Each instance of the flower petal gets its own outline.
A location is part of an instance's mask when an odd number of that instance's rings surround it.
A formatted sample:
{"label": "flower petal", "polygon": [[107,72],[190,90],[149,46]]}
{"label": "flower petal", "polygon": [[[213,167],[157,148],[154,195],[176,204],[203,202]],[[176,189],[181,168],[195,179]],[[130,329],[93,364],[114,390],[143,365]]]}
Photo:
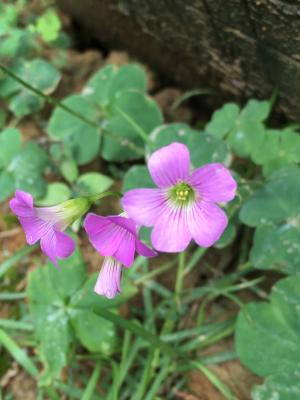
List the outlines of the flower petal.
{"label": "flower petal", "polygon": [[137,234],[137,232],[136,225],[132,219],[125,217],[119,216],[113,215],[115,216],[109,216],[105,218],[107,218],[112,222],[118,225],[119,225],[136,236]]}
{"label": "flower petal", "polygon": [[107,218],[93,214],[88,214],[84,222],[84,227],[86,231],[89,236],[90,241],[94,247],[101,255],[106,256],[112,256],[115,252],[119,246],[126,232],[123,228],[115,224]]}
{"label": "flower petal", "polygon": [[20,190],[16,190],[15,195],[16,196],[12,198],[9,203],[10,207],[14,214],[15,214],[20,217],[29,217],[34,215],[33,200],[32,196],[28,193],[24,192]]}
{"label": "flower petal", "polygon": [[42,237],[40,243],[42,252],[47,255],[54,265],[58,268],[57,258],[62,258],[60,259],[66,258],[72,254],[75,249],[75,243],[71,237],[64,233],[50,229],[47,234]]}
{"label": "flower petal", "polygon": [[109,257],[105,259],[98,277],[94,290],[97,294],[102,295],[110,299],[114,298],[117,293],[121,291],[121,268],[122,270],[121,264],[112,258]]}
{"label": "flower petal", "polygon": [[56,241],[56,247],[57,257],[61,259],[67,258],[68,257],[74,252],[76,245],[74,241],[71,237],[64,233],[59,231],[55,231]]}
{"label": "flower petal", "polygon": [[152,154],[148,161],[148,168],[152,178],[158,187],[163,188],[167,188],[174,185],[179,181],[182,181],[187,179],[189,175],[190,161],[190,156],[188,148],[184,144],[175,142],[167,146],[163,147],[156,151]]}
{"label": "flower petal", "polygon": [[57,258],[56,244],[56,240],[55,231],[51,228],[41,239],[40,243],[42,252],[49,257],[49,258],[56,267],[58,267]]}
{"label": "flower petal", "polygon": [[130,218],[134,220],[138,225],[144,225],[149,227],[154,225],[156,220],[160,217],[163,207],[167,200],[165,194],[162,190],[158,189],[134,189],[125,193],[122,199],[122,206]]}
{"label": "flower petal", "polygon": [[224,211],[217,206],[211,203],[207,203],[203,201],[199,201],[189,208],[188,219],[188,224],[190,232],[193,238],[199,246],[206,247],[210,247],[220,238],[224,231],[228,223],[228,219]]}
{"label": "flower petal", "polygon": [[88,213],[85,219],[83,224],[86,231],[88,235],[94,235],[98,233],[109,225],[110,225],[110,221],[106,218],[102,216],[92,213]]}
{"label": "flower petal", "polygon": [[227,202],[232,200],[235,196],[237,185],[230,172],[222,164],[218,163],[212,163],[201,167],[195,170],[192,174],[188,181],[198,192],[201,199],[211,202]]}
{"label": "flower petal", "polygon": [[93,214],[88,214],[84,222],[84,226],[89,236],[89,238],[92,244],[101,255],[106,256],[113,256],[124,265],[129,266],[133,263],[135,248],[135,235],[129,230],[127,228],[134,230],[135,226],[133,222],[122,217],[104,217]]}
{"label": "flower petal", "polygon": [[151,249],[138,239],[136,239],[136,251],[141,255],[145,257],[153,257],[157,256],[157,253]]}
{"label": "flower petal", "polygon": [[49,230],[53,230],[52,229],[51,225],[45,221],[42,220],[34,216],[30,217],[20,217],[18,218],[24,230],[26,236],[26,240],[29,245],[33,245],[45,235],[47,234]]}
{"label": "flower petal", "polygon": [[125,265],[123,266],[129,267],[133,264],[135,251],[135,236],[131,233],[129,231],[125,231],[125,234],[124,234],[120,243],[117,249],[113,254],[113,257],[118,261]]}
{"label": "flower petal", "polygon": [[187,220],[187,208],[182,207],[178,207],[170,205],[166,205],[160,217],[156,222],[152,231],[151,236],[151,240],[153,247],[159,251],[166,252],[179,252],[184,251],[190,242],[192,238],[191,234],[188,227]]}

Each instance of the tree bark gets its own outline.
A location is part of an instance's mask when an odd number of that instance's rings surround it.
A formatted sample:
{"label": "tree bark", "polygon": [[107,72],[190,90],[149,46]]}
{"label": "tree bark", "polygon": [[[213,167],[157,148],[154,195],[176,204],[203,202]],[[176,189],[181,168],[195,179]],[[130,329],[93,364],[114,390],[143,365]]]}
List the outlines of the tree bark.
{"label": "tree bark", "polygon": [[278,107],[291,119],[300,119],[300,0],[83,0],[58,0],[62,7],[67,11],[87,30],[101,42],[113,48],[123,48],[153,66],[171,82],[175,82],[186,88],[213,88],[218,94],[217,103],[229,99],[239,101],[251,97],[268,98],[274,89],[278,89]]}

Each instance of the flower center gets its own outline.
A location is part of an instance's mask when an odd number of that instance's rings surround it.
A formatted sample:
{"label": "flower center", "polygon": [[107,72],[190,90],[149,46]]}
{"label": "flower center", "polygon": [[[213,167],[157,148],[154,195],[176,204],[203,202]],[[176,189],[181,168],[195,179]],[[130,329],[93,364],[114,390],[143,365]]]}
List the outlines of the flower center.
{"label": "flower center", "polygon": [[170,199],[176,203],[181,205],[190,203],[191,202],[195,199],[195,192],[193,188],[188,184],[184,182],[180,182],[171,189],[170,188],[169,195]]}

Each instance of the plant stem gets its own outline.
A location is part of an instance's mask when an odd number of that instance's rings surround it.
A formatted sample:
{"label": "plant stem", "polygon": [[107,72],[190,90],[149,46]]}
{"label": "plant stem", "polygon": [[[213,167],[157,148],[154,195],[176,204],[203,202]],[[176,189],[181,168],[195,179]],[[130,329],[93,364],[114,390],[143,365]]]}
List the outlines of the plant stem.
{"label": "plant stem", "polygon": [[110,196],[115,196],[122,197],[122,194],[119,192],[106,192],[98,194],[97,194],[90,196],[88,196],[89,200],[93,203],[103,198]]}
{"label": "plant stem", "polygon": [[131,117],[120,108],[116,106],[114,107],[118,112],[135,130],[138,134],[149,147],[153,150],[153,143],[150,139],[147,133],[143,130],[141,126],[136,123]]}
{"label": "plant stem", "polygon": [[144,149],[136,145],[132,142],[127,139],[125,145],[123,139],[116,135],[110,132],[103,130],[97,122],[90,120],[80,113],[75,111],[56,99],[49,95],[44,94],[43,92],[38,89],[34,87],[17,75],[11,71],[2,64],[0,62],[0,70],[6,74],[11,78],[30,91],[34,93],[38,96],[43,98],[46,102],[60,108],[66,112],[79,119],[88,125],[98,129],[105,135],[110,137],[116,141],[123,146],[126,146],[132,150],[137,154],[144,156]]}
{"label": "plant stem", "polygon": [[178,266],[176,278],[175,287],[175,294],[178,306],[180,303],[180,298],[182,293],[184,277],[185,259],[186,252],[181,252],[178,256]]}

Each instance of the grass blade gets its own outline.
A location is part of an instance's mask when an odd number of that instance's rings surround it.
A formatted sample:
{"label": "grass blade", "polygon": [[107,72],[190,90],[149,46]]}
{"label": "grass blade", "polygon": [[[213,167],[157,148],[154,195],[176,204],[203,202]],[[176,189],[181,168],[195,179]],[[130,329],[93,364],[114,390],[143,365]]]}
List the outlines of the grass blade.
{"label": "grass blade", "polygon": [[0,301],[12,301],[21,300],[26,298],[26,293],[24,292],[17,293],[11,292],[4,292],[0,293]]}
{"label": "grass blade", "polygon": [[101,369],[101,364],[99,363],[97,363],[93,372],[91,376],[87,386],[82,396],[82,400],[91,400],[96,386],[98,380],[100,375]]}
{"label": "grass blade", "polygon": [[30,332],[34,331],[33,330],[33,326],[31,324],[24,322],[15,320],[5,319],[0,319],[0,327],[8,329],[19,330]]}
{"label": "grass blade", "polygon": [[26,246],[17,252],[12,256],[5,260],[0,264],[0,278],[12,267],[25,256],[31,253],[37,249],[39,245],[36,245],[32,246]]}
{"label": "grass blade", "polygon": [[120,316],[105,309],[101,310],[97,310],[97,314],[106,319],[110,321],[124,329],[128,330],[133,333],[142,338],[148,342],[156,348],[158,348],[165,354],[172,358],[174,358],[178,352],[175,352],[173,348],[165,343],[159,338],[143,328],[142,326],[134,322],[125,319]]}
{"label": "grass blade", "polygon": [[205,366],[199,362],[193,360],[192,364],[195,368],[199,369],[209,380],[220,392],[224,396],[226,400],[238,400],[237,398],[225,384],[210,370]]}
{"label": "grass blade", "polygon": [[35,365],[32,361],[28,356],[24,350],[22,350],[14,340],[12,340],[10,336],[6,334],[6,332],[1,329],[0,330],[0,342],[12,356],[32,377],[37,378],[39,373],[38,370]]}

